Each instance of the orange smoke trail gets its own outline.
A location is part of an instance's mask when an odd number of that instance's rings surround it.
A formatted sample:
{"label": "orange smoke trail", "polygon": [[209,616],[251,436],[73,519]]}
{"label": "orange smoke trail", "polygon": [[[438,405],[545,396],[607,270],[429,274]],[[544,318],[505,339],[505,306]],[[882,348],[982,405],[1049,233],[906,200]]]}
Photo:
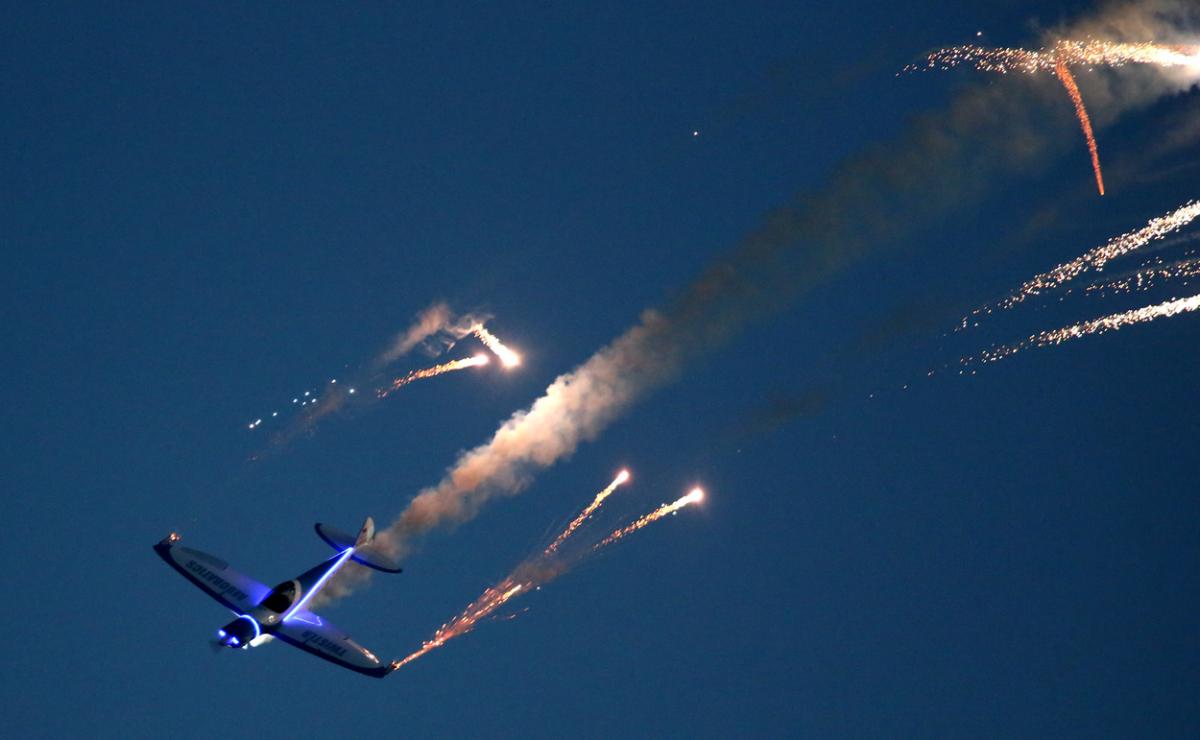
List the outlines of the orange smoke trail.
{"label": "orange smoke trail", "polygon": [[656,510],[641,517],[632,523],[614,532],[594,546],[594,549],[600,549],[626,536],[643,528],[653,522],[675,512],[684,507],[702,500],[704,496],[703,489],[697,488],[685,496],[670,504],[664,504]]}
{"label": "orange smoke trail", "polygon": [[1056,63],[1056,73],[1072,100],[1088,145],[1098,189],[1101,196],[1105,195],[1105,189],[1096,140],[1089,116],[1080,91],[1076,82],[1065,61],[1060,58]]}
{"label": "orange smoke trail", "polygon": [[425,369],[411,371],[406,375],[394,380],[390,387],[378,391],[377,396],[382,399],[389,394],[417,380],[429,378],[459,370],[488,364],[489,360],[486,355],[478,355],[473,357],[456,360]]}
{"label": "orange smoke trail", "polygon": [[499,358],[505,367],[513,367],[520,364],[521,360],[519,355],[507,347],[496,337],[492,334],[481,324],[475,327],[473,332],[483,344]]}
{"label": "orange smoke trail", "polygon": [[615,491],[617,487],[629,479],[629,471],[622,470],[612,482],[604,489],[598,493],[592,503],[587,506],[546,549],[542,555],[547,556],[554,554],[561,545],[565,541],[601,506],[605,499]]}

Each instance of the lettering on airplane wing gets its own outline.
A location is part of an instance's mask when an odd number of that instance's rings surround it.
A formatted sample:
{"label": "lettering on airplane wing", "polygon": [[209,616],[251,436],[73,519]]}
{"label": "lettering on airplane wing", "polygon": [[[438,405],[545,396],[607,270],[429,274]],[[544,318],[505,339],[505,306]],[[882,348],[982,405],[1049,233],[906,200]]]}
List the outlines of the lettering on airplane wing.
{"label": "lettering on airplane wing", "polygon": [[244,602],[248,600],[248,595],[204,566],[193,559],[188,561],[186,568],[212,587],[222,596],[233,596],[236,600]]}
{"label": "lettering on airplane wing", "polygon": [[341,657],[345,656],[346,650],[335,642],[317,633],[310,630],[304,630],[300,637],[301,641],[311,646],[315,646],[321,649]]}

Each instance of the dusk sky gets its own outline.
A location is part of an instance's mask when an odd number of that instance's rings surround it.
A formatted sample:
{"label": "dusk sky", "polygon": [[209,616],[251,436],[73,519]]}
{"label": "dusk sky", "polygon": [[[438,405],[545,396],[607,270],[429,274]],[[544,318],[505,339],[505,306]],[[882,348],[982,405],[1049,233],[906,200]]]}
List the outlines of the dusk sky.
{"label": "dusk sky", "polygon": [[[1200,8],[1192,0],[833,3],[312,4],[11,4],[0,37],[4,369],[3,496],[7,651],[2,690],[5,737],[186,738],[372,737],[1183,737],[1200,737],[1200,494],[1196,486],[1200,320],[1200,224],[1182,216],[1126,253],[998,308],[1022,283],[1200,199]],[[633,475],[574,538],[571,568],[381,681],[351,673],[277,641],[244,652],[211,646],[230,613],[158,559],[151,547],[170,532],[270,586],[334,554],[312,529],[317,521],[355,532],[368,514],[402,555],[403,574],[379,575],[318,611],[384,659],[401,659],[547,543],[624,467]],[[1037,50],[1062,40],[1157,45],[1147,58],[1070,60],[1096,139],[1106,193],[1101,197],[1080,122],[1054,62],[1031,74],[925,64],[931,52],[964,44]],[[488,351],[472,334],[439,331],[387,363],[378,360],[426,309],[443,303],[456,317],[475,316],[523,358],[417,380],[378,400],[393,377]],[[697,486],[706,498],[585,557],[590,544]]]}

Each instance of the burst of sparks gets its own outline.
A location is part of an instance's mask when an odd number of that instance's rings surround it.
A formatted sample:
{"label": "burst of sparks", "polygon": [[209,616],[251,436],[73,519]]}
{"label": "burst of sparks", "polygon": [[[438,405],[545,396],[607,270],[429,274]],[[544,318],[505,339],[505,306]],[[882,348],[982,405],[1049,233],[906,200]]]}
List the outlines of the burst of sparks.
{"label": "burst of sparks", "polygon": [[506,367],[513,367],[519,365],[521,361],[520,355],[508,348],[494,335],[490,332],[482,325],[477,325],[473,332],[478,339],[491,351],[500,359],[502,364]]}
{"label": "burst of sparks", "polygon": [[[1061,328],[1040,332],[1019,343],[998,347],[981,353],[978,359],[979,363],[988,364],[1010,357],[1025,349],[1053,346],[1082,337],[1097,335],[1132,325],[1146,323],[1162,318],[1167,318],[1200,309],[1200,294],[1186,298],[1177,299],[1102,317]],[[964,358],[962,365],[972,364],[976,358]]]}
{"label": "burst of sparks", "polygon": [[1122,43],[1093,39],[1085,41],[1061,40],[1052,46],[1034,50],[1010,48],[992,48],[975,45],[967,45],[939,50],[928,56],[924,65],[909,65],[904,70],[908,72],[939,69],[944,70],[966,65],[974,66],[977,70],[1006,74],[1010,72],[1032,74],[1039,72],[1054,72],[1060,62],[1068,65],[1103,66],[1117,67],[1132,64],[1147,64],[1163,67],[1197,67],[1200,63],[1200,46],[1172,46],[1149,43]]}
{"label": "burst of sparks", "polygon": [[602,505],[606,498],[612,494],[618,486],[629,480],[629,472],[623,469],[611,483],[597,494],[592,502],[570,522],[566,528],[545,550],[545,555],[551,555]]}
{"label": "burst of sparks", "polygon": [[486,365],[490,361],[486,355],[481,354],[472,357],[459,359],[424,369],[411,371],[406,375],[395,379],[389,387],[377,391],[378,398],[382,398],[395,391],[417,380],[434,377],[451,372],[468,368]]}
{"label": "burst of sparks", "polygon": [[1200,216],[1200,201],[1192,201],[1171,213],[1151,220],[1141,229],[1112,238],[1105,244],[1089,251],[1077,258],[1031,278],[1010,295],[996,303],[978,308],[961,320],[960,329],[966,329],[972,318],[995,311],[1009,309],[1031,297],[1059,287],[1089,270],[1101,271],[1111,261],[1136,251],[1187,225]]}
{"label": "burst of sparks", "polygon": [[643,528],[648,525],[689,505],[702,501],[704,496],[703,489],[695,488],[685,496],[669,504],[664,504],[654,511],[644,515],[630,524],[615,531],[595,545],[595,549],[600,549],[626,536]]}
{"label": "burst of sparks", "polygon": [[1064,60],[1060,58],[1056,65],[1056,74],[1062,83],[1073,103],[1089,150],[1099,193],[1103,197],[1105,190],[1102,171],[1098,152],[1098,148],[1091,122],[1080,91],[1073,76]]}

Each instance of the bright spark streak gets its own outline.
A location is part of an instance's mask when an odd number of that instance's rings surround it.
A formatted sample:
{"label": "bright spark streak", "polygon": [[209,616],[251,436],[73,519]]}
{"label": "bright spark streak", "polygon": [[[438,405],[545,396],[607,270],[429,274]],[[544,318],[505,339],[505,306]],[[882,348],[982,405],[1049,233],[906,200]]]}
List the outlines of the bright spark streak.
{"label": "bright spark streak", "polygon": [[[980,353],[979,362],[986,364],[1010,357],[1025,349],[1055,346],[1071,340],[1118,330],[1126,326],[1151,322],[1159,318],[1167,318],[1200,309],[1200,294],[1185,298],[1172,300],[1083,322],[1057,329],[1040,332],[1019,343],[996,348]],[[962,365],[973,363],[974,358],[964,358]]]}
{"label": "bright spark streak", "polygon": [[594,499],[564,530],[545,550],[544,555],[553,555],[562,544],[591,516],[616,489],[620,485],[627,481],[630,476],[627,470],[622,470],[610,484],[596,495]]}
{"label": "bright spark streak", "polygon": [[1103,197],[1105,190],[1097,144],[1091,122],[1080,91],[1076,82],[1066,63],[1060,58],[1056,65],[1056,73],[1072,101],[1089,149],[1099,194]]}
{"label": "bright spark streak", "polygon": [[685,496],[670,504],[664,504],[654,511],[642,516],[629,525],[615,531],[595,545],[594,549],[600,549],[626,536],[643,528],[648,525],[689,505],[702,501],[704,497],[703,489],[695,488]]}
{"label": "bright spark streak", "polygon": [[415,651],[397,664],[397,669],[421,657],[432,650],[443,645],[450,640],[473,630],[481,620],[489,616],[524,589],[534,584],[532,581],[517,582],[511,576],[495,586],[487,589],[477,600],[473,602],[459,615],[440,627],[431,639],[423,643],[421,648]]}
{"label": "bright spark streak", "polygon": [[905,72],[940,69],[944,70],[966,65],[974,66],[978,70],[1003,74],[1012,72],[1030,74],[1041,72],[1055,72],[1059,64],[1118,67],[1130,64],[1148,64],[1161,67],[1196,67],[1200,62],[1200,47],[1158,45],[1151,43],[1120,43],[1093,39],[1086,41],[1062,40],[1050,47],[1033,50],[1009,48],[991,48],[975,45],[967,45],[939,50],[928,56],[925,65],[908,65]]}
{"label": "bright spark streak", "polygon": [[1049,271],[1036,275],[1007,297],[996,303],[978,308],[962,319],[960,329],[966,329],[972,317],[1012,308],[1029,298],[1059,287],[1089,270],[1101,271],[1110,261],[1139,250],[1154,241],[1163,239],[1169,234],[1187,225],[1200,216],[1200,201],[1192,201],[1171,213],[1151,220],[1141,229],[1112,238],[1105,244],[1089,251],[1075,259],[1057,266]]}
{"label": "bright spark streak", "polygon": [[469,358],[465,358],[437,365],[433,367],[420,370],[411,371],[406,375],[395,379],[389,388],[379,390],[377,394],[379,398],[383,398],[395,391],[417,380],[434,377],[451,372],[472,367],[487,365],[490,361],[486,355],[481,354]]}
{"label": "bright spark streak", "polygon": [[499,358],[504,366],[510,368],[519,365],[522,357],[507,347],[496,337],[492,334],[482,325],[477,325],[473,332],[483,344]]}

